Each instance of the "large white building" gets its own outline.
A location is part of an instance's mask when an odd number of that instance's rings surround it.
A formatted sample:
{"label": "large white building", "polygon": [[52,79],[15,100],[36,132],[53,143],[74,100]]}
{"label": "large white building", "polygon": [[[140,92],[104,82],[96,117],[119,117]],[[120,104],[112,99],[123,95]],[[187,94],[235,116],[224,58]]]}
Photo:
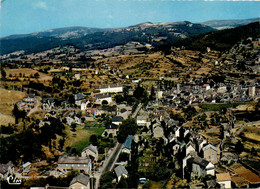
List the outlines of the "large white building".
{"label": "large white building", "polygon": [[99,93],[116,93],[123,92],[123,87],[121,86],[117,86],[113,87],[109,86],[104,88],[101,88],[97,89],[101,92]]}

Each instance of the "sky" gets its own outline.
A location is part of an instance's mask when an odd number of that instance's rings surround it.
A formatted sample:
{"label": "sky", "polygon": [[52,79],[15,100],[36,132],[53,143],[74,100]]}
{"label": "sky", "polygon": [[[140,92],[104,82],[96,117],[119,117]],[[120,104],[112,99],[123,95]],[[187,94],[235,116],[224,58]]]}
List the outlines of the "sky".
{"label": "sky", "polygon": [[71,26],[79,26],[105,28],[109,28],[124,27],[144,22],[171,22],[182,21],[201,22],[210,20],[229,19],[244,19],[260,17],[260,1],[256,0],[245,1],[231,0],[157,0],[1,0],[0,15],[0,37],[15,34],[21,34],[42,31],[57,28]]}

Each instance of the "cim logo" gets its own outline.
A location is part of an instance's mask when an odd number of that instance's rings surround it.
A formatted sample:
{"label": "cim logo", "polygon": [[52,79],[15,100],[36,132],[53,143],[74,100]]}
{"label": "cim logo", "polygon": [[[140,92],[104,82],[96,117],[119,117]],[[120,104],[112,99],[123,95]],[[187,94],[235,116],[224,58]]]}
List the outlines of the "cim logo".
{"label": "cim logo", "polygon": [[11,175],[7,177],[7,180],[8,184],[13,185],[20,185],[22,182],[22,180],[18,178],[17,178],[14,176]]}

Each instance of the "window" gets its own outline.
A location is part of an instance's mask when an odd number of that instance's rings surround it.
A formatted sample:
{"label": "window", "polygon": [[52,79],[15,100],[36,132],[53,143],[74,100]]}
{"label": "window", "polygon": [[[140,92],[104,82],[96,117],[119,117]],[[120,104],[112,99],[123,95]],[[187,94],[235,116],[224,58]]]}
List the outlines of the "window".
{"label": "window", "polygon": [[208,159],[211,159],[211,156],[209,156]]}
{"label": "window", "polygon": [[214,155],[214,151],[213,150],[212,155]]}

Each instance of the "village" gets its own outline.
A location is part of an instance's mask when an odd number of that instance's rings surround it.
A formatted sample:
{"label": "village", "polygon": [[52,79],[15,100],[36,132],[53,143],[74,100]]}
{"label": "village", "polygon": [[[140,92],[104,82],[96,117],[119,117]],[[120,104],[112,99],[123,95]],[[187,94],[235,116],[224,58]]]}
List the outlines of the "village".
{"label": "village", "polygon": [[[54,98],[46,98],[30,93],[16,103],[18,111],[22,111],[26,114],[24,118],[17,117],[17,121],[21,121],[26,117],[39,112],[43,113],[43,118],[35,120],[34,124],[29,126],[34,132],[41,131],[46,127],[52,125],[53,120],[70,127],[73,137],[77,137],[76,130],[87,126],[91,127],[101,120],[108,119],[100,136],[92,135],[89,144],[79,151],[67,147],[63,153],[64,140],[67,138],[60,139],[58,146],[53,138],[47,143],[55,155],[55,148],[60,148],[62,153],[57,153],[52,161],[48,163],[56,168],[39,172],[37,168],[37,161],[20,163],[18,167],[11,162],[1,165],[1,179],[8,179],[11,174],[22,181],[34,178],[65,177],[70,170],[78,170],[80,174],[72,179],[68,187],[72,188],[79,185],[88,188],[103,188],[117,186],[126,187],[126,178],[137,179],[136,187],[147,187],[160,181],[158,187],[206,187],[210,188],[221,187],[226,188],[246,186],[254,187],[260,184],[259,169],[247,162],[254,158],[258,153],[253,146],[249,149],[245,145],[244,140],[240,135],[249,125],[259,127],[259,120],[251,120],[249,115],[244,118],[235,107],[246,106],[245,111],[259,111],[259,102],[253,106],[248,104],[257,101],[260,95],[260,83],[241,84],[228,86],[222,83],[197,85],[183,84],[177,83],[160,78],[154,83],[158,84],[151,87],[149,91],[142,86],[143,80],[127,79],[127,84],[120,84],[101,86],[97,88],[89,95],[81,93],[76,93],[69,100],[61,101]],[[137,127],[132,131],[119,128],[127,125],[131,127]],[[103,180],[105,176],[110,178],[109,173],[112,180]],[[100,146],[101,141],[107,141],[105,137],[109,141]],[[242,152],[250,155],[240,156]],[[76,73],[75,78],[80,77],[80,74]],[[131,96],[137,99],[126,99]],[[134,175],[138,172],[138,177]]]}
{"label": "village", "polygon": [[[208,47],[201,51],[186,50],[184,46],[180,47],[171,46],[167,51],[155,50],[149,43],[131,42],[111,48],[82,51],[74,46],[69,45],[31,54],[21,50],[0,56],[1,65],[0,110],[1,134],[1,162],[0,166],[1,188],[68,188],[72,189],[81,188],[91,189],[96,188],[236,188],[244,187],[255,188],[260,186],[259,147],[260,115],[259,38],[249,37],[240,41],[229,50],[221,52]],[[163,40],[156,36],[153,40]]]}

